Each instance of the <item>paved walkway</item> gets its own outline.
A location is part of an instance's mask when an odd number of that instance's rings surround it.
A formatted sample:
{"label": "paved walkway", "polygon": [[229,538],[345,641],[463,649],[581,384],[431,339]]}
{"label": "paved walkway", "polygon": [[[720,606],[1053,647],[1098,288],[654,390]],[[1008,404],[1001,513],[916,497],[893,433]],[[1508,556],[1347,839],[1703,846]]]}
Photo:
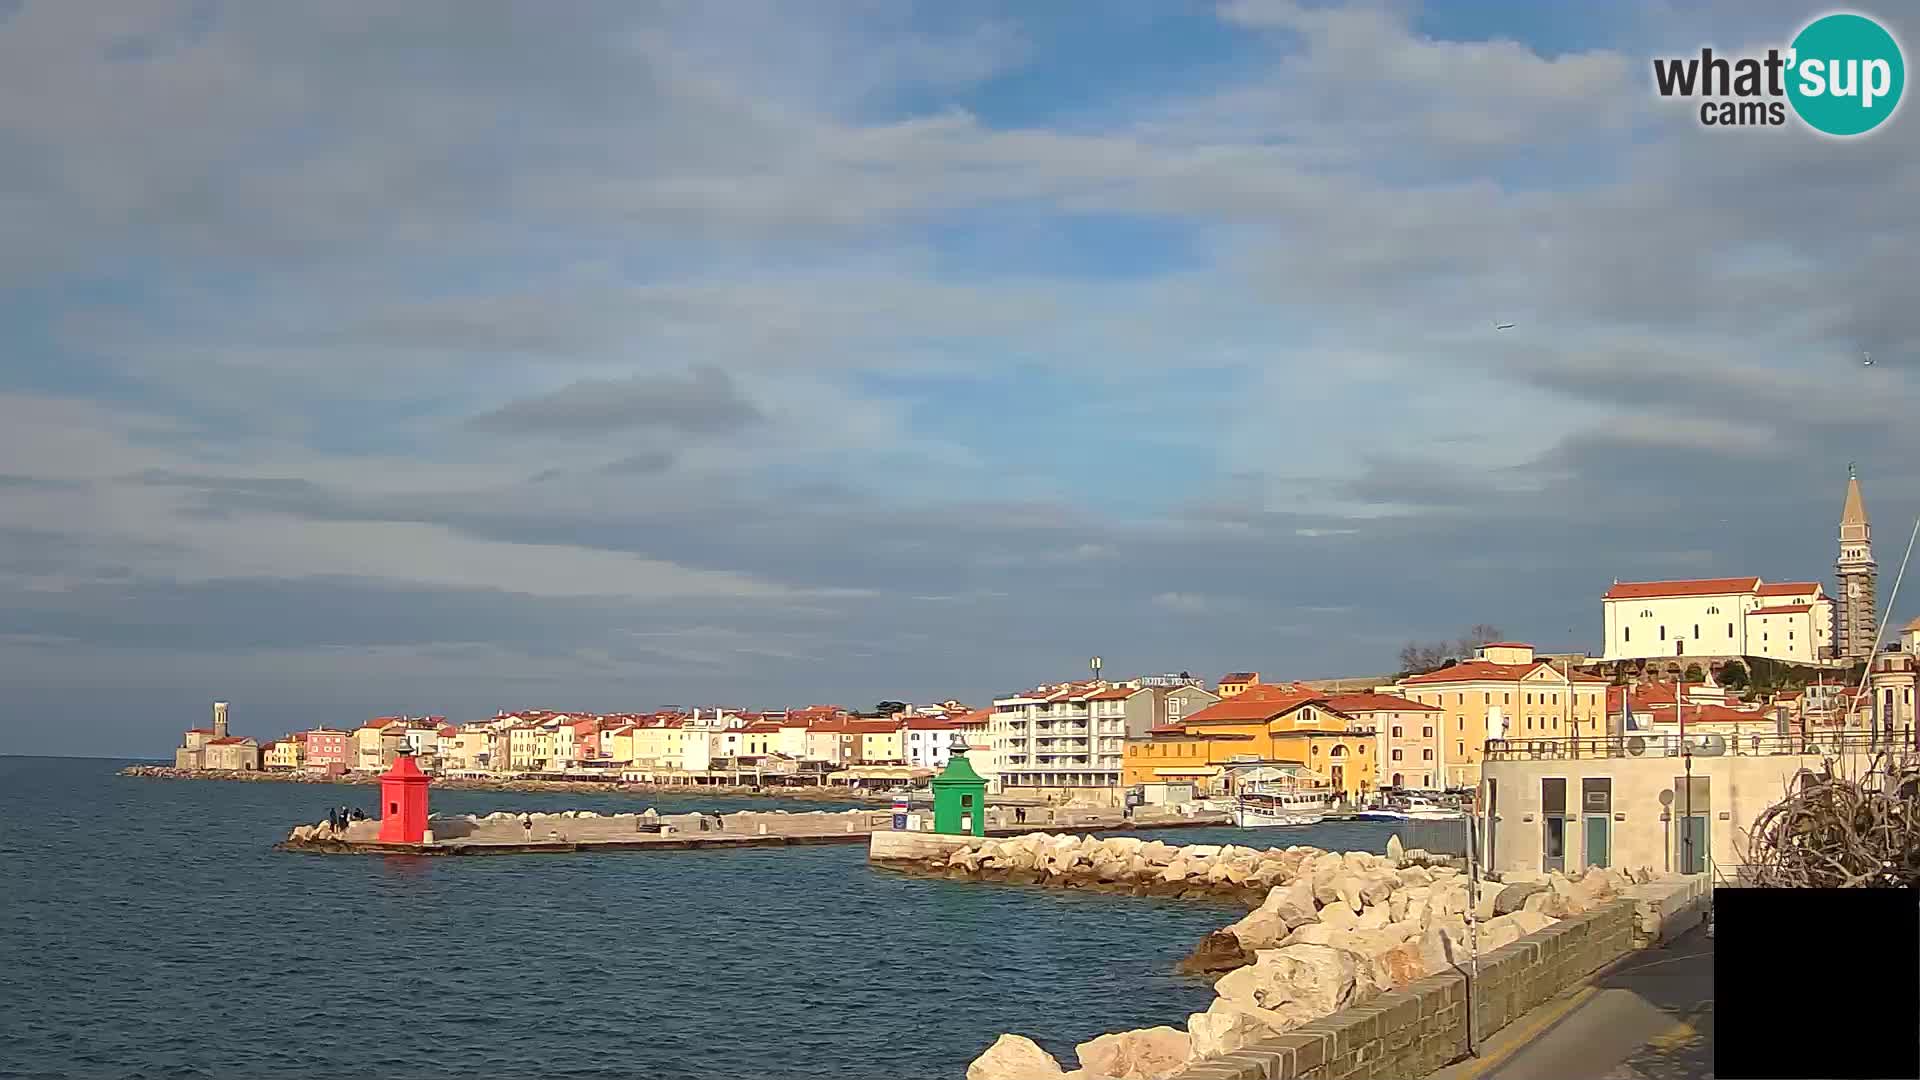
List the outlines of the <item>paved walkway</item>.
{"label": "paved walkway", "polygon": [[1663,948],[1634,952],[1584,986],[1569,991],[1515,1020],[1486,1042],[1478,1059],[1470,1058],[1431,1075],[1430,1080],[1709,1080],[1712,1076],[1713,1024],[1713,940],[1697,927]]}

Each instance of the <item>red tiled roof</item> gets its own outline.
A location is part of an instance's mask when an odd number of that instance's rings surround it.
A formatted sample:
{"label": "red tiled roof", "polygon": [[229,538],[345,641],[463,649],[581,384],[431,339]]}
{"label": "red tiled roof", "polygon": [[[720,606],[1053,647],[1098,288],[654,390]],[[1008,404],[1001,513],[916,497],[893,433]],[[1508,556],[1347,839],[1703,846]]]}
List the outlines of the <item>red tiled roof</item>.
{"label": "red tiled roof", "polygon": [[986,724],[990,722],[994,712],[991,707],[972,710],[953,719],[955,724],[965,726],[977,726]]}
{"label": "red tiled roof", "polygon": [[1124,700],[1142,692],[1142,688],[1111,687],[1088,696],[1087,700],[1091,701],[1102,700]]}
{"label": "red tiled roof", "polygon": [[1175,722],[1165,725],[1156,726],[1148,729],[1149,735],[1179,735],[1186,734],[1185,730],[1180,722]]}
{"label": "red tiled roof", "polygon": [[453,736],[458,736],[459,732],[458,728],[451,725],[446,725],[439,728],[437,733],[442,737]]}
{"label": "red tiled roof", "polygon": [[901,729],[899,722],[891,720],[875,719],[853,719],[845,722],[844,730],[849,733],[858,734],[882,734],[895,732]]}
{"label": "red tiled roof", "polygon": [[[1684,710],[1683,719],[1688,726],[1698,723],[1749,723],[1772,722],[1774,718],[1766,713],[1742,710],[1720,705],[1690,705]],[[1653,706],[1649,711],[1666,722],[1674,722],[1671,714],[1674,708],[1671,702]]]}
{"label": "red tiled roof", "polygon": [[1731,577],[1729,578],[1695,579],[1649,582],[1616,582],[1603,596],[1603,600],[1638,599],[1716,595],[1754,592],[1760,585],[1759,577]]}
{"label": "red tiled roof", "polygon": [[[1426,685],[1481,681],[1517,681],[1544,667],[1559,673],[1560,669],[1543,660],[1514,664],[1497,663],[1481,660],[1469,660],[1426,674],[1409,677],[1401,681],[1409,685]],[[1575,671],[1571,680],[1576,683],[1606,683],[1606,678]]]}
{"label": "red tiled roof", "polygon": [[1251,683],[1256,681],[1259,677],[1257,672],[1231,672],[1221,676],[1218,682],[1223,683]]}
{"label": "red tiled roof", "polygon": [[1420,703],[1395,695],[1369,692],[1330,695],[1327,699],[1328,706],[1338,711],[1351,714],[1355,713],[1379,711],[1440,711],[1436,706]]}
{"label": "red tiled roof", "polygon": [[926,717],[911,717],[904,722],[905,728],[909,730],[934,731],[942,731],[957,730],[957,725],[953,722],[944,718]]}
{"label": "red tiled roof", "polygon": [[779,732],[783,726],[778,722],[762,720],[750,724],[745,730],[750,733],[770,734]]}
{"label": "red tiled roof", "polygon": [[1186,716],[1182,725],[1205,724],[1215,722],[1250,722],[1270,720],[1302,705],[1317,701],[1325,702],[1325,695],[1315,691],[1304,691],[1292,688],[1274,688],[1275,692],[1257,692],[1268,688],[1257,684],[1239,695],[1217,702]]}
{"label": "red tiled roof", "polygon": [[1801,595],[1814,592],[1821,588],[1818,582],[1776,582],[1760,584],[1757,591],[1759,596],[1778,596]]}
{"label": "red tiled roof", "polygon": [[1812,605],[1808,603],[1798,603],[1761,607],[1747,613],[1750,617],[1756,615],[1809,613],[1812,609]]}

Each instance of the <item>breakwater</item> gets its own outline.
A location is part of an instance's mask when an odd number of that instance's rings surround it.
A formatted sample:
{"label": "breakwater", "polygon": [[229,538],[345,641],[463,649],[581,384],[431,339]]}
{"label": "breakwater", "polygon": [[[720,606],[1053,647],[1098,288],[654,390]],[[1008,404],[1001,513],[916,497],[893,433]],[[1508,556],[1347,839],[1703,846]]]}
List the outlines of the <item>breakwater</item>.
{"label": "breakwater", "polygon": [[[1213,1004],[1188,1018],[1184,1029],[1162,1026],[1110,1033],[1076,1047],[1081,1076],[1161,1080],[1435,975],[1463,971],[1472,949],[1484,955],[1624,897],[1657,906],[1662,889],[1691,888],[1685,878],[1646,869],[1592,868],[1579,875],[1515,873],[1474,885],[1450,859],[1402,849],[1396,836],[1386,854],[1324,851],[1303,846],[1257,849],[1228,845],[1179,845],[1138,838],[1034,834],[1010,839],[937,838],[947,849],[932,852],[891,845],[896,857],[875,857],[876,865],[946,880],[1053,886],[1150,896],[1240,901],[1252,908],[1245,917],[1204,937],[1181,965],[1186,972],[1218,975]],[[1004,1034],[967,1069],[968,1080],[1022,1080],[1064,1075],[1060,1062],[1023,1035]]]}
{"label": "breakwater", "polygon": [[[869,809],[791,812],[787,810],[662,814],[651,808],[637,814],[602,814],[588,809],[535,814],[500,810],[482,815],[429,815],[426,839],[421,843],[398,844],[379,841],[380,821],[369,819],[340,823],[327,820],[294,826],[277,846],[280,850],[332,854],[391,854],[452,855],[545,854],[592,850],[669,850],[868,842],[872,836],[919,837],[931,834],[892,831],[893,814]],[[1193,815],[1169,822],[1146,822],[1143,828],[1202,827],[1221,824],[1217,816]],[[1104,828],[1132,829],[1135,824],[1116,813],[1107,815]],[[989,830],[997,835],[1016,836],[1038,827],[1014,826]]]}

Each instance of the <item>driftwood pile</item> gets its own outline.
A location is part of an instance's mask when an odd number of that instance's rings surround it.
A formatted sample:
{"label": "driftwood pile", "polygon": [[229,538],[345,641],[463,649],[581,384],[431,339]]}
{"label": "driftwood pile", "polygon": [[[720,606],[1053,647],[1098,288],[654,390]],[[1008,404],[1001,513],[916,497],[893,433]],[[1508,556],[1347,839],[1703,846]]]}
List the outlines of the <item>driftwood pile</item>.
{"label": "driftwood pile", "polygon": [[1751,886],[1778,888],[1900,888],[1920,885],[1920,760],[1883,754],[1872,761],[1861,775],[1851,776],[1837,772],[1829,759],[1820,773],[1803,773],[1797,787],[1759,816],[1752,829],[1746,873]]}

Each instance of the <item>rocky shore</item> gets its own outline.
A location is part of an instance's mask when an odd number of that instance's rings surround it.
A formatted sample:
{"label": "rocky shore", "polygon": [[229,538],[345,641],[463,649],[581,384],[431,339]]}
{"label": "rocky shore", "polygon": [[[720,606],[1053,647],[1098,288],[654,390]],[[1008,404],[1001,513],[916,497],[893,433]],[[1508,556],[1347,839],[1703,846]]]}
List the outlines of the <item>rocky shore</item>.
{"label": "rocky shore", "polygon": [[[797,787],[734,785],[670,785],[639,783],[514,779],[434,778],[434,789],[523,792],[697,796],[758,797],[833,802],[886,803],[891,797],[849,790],[845,787]],[[320,777],[299,773],[271,771],[191,770],[160,766],[129,766],[118,771],[121,776],[186,780],[213,780],[371,786],[379,783],[376,775]]]}
{"label": "rocky shore", "polygon": [[1470,948],[1469,911],[1476,921],[1479,953],[1489,953],[1565,917],[1579,915],[1639,883],[1674,876],[1643,869],[1591,869],[1582,874],[1510,874],[1500,881],[1484,881],[1472,896],[1466,874],[1446,860],[1401,850],[1396,837],[1385,856],[1362,852],[1328,852],[1306,847],[1258,850],[1233,846],[1179,846],[1127,837],[1102,839],[1039,834],[973,845],[902,869],[961,880],[1003,881],[1122,891],[1137,895],[1254,900],[1247,916],[1205,938],[1180,966],[1187,972],[1218,975],[1215,999],[1206,1011],[1190,1015],[1184,1029],[1165,1026],[1107,1034],[1077,1046],[1078,1068],[1069,1071],[1024,1035],[1004,1034],[967,1068],[967,1080],[1162,1080],[1190,1067],[1465,963]]}

